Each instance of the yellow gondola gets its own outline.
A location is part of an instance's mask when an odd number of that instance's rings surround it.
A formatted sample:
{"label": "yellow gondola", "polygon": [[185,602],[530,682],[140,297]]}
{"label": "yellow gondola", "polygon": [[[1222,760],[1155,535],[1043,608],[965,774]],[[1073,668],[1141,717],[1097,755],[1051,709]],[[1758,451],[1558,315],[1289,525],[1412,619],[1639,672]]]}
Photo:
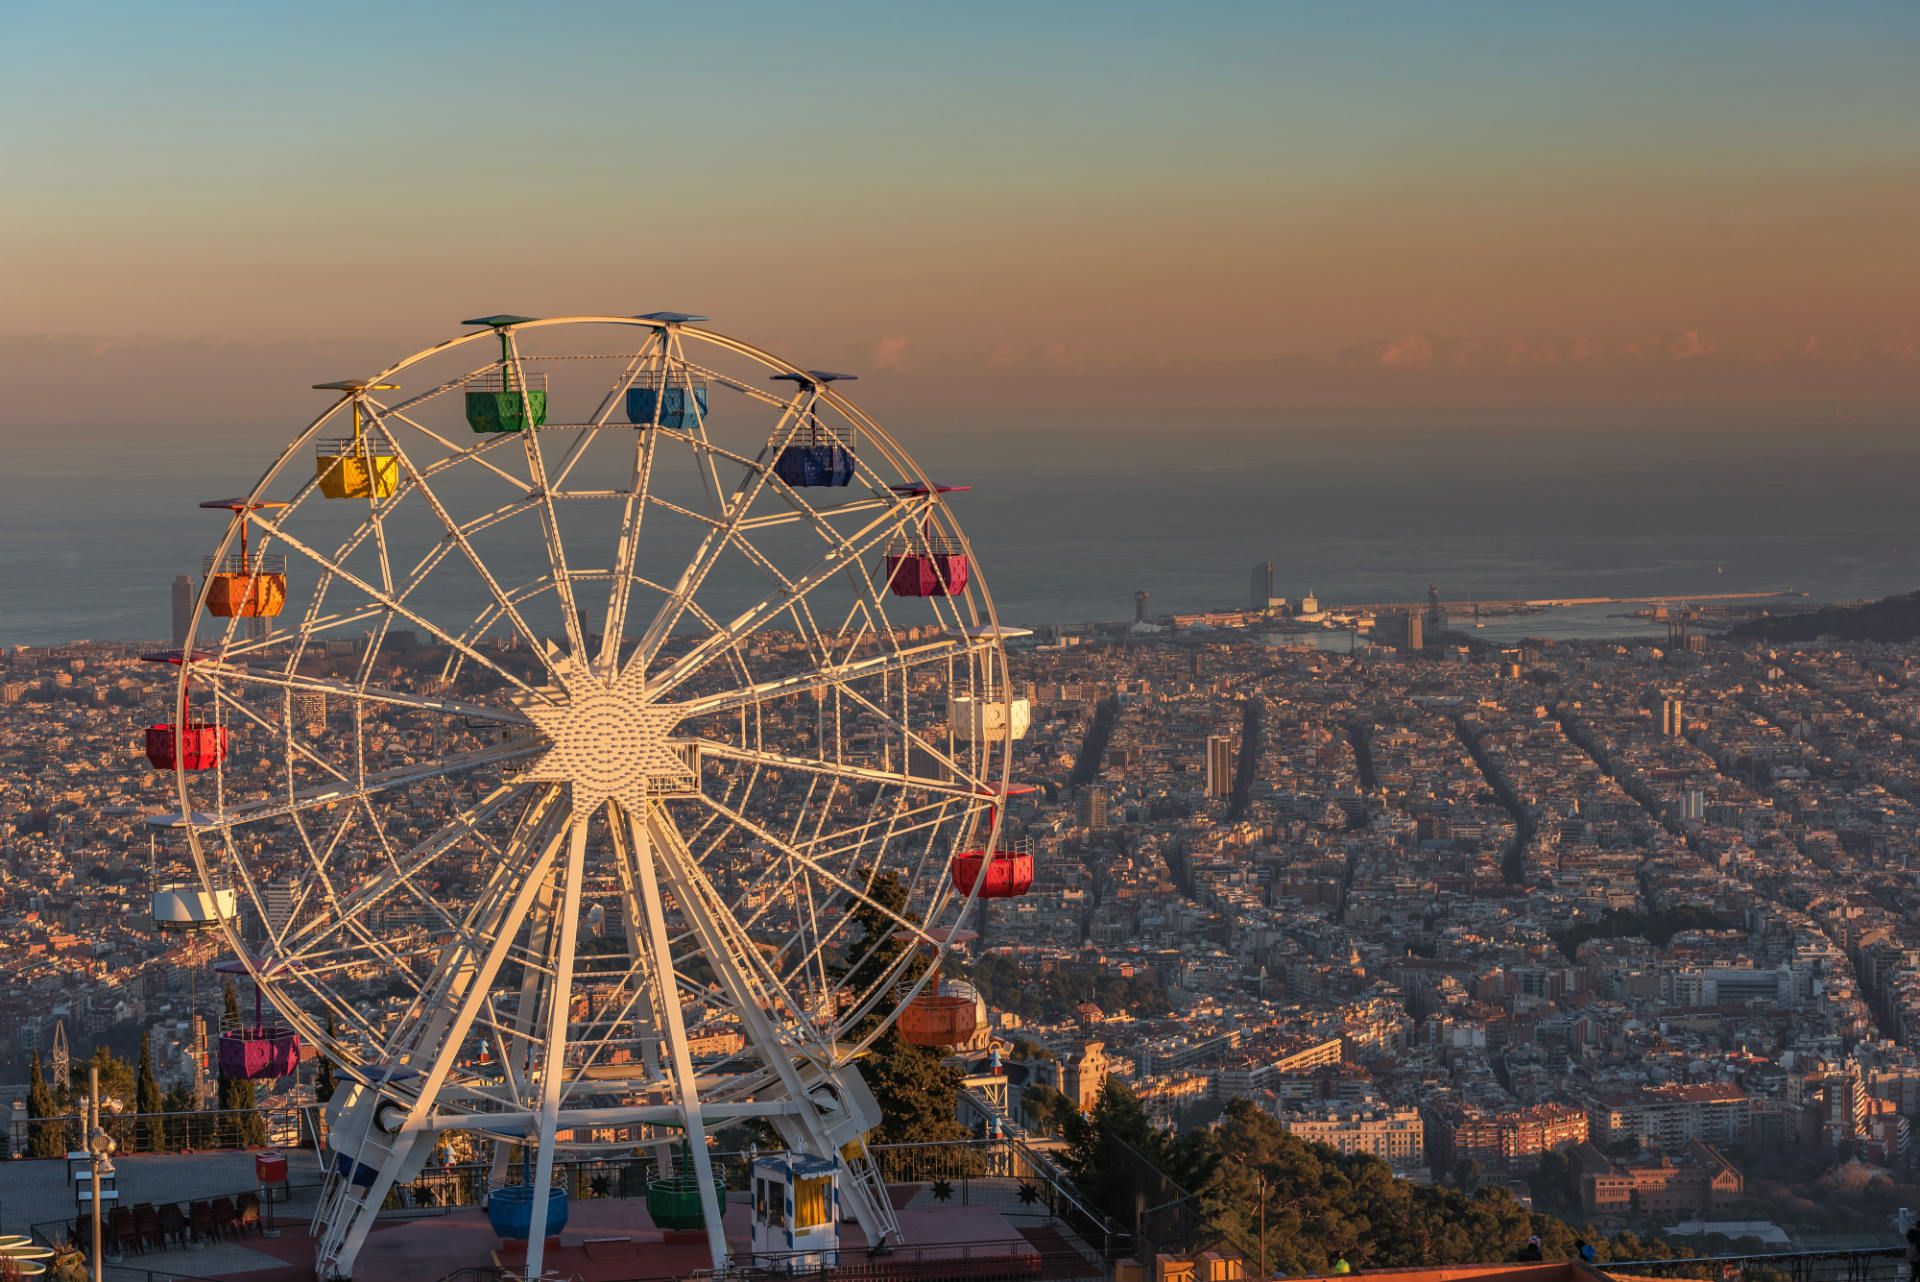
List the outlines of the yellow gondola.
{"label": "yellow gondola", "polygon": [[314,389],[345,392],[350,399],[353,419],[353,437],[323,441],[316,446],[315,472],[323,495],[330,499],[382,499],[392,497],[397,487],[399,471],[397,456],[380,451],[363,433],[362,410],[365,393],[375,390],[394,390],[398,385],[354,379],[317,384]]}

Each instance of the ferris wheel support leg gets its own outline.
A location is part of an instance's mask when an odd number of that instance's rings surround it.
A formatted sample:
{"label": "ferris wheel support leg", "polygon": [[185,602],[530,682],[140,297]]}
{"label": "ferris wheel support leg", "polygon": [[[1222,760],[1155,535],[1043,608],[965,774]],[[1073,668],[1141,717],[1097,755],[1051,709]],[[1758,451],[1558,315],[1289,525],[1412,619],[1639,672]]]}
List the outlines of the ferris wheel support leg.
{"label": "ferris wheel support leg", "polygon": [[[529,967],[523,977],[510,1035],[500,1041],[500,1060],[516,1099],[531,1096],[527,1045],[538,1011],[542,979],[538,970]],[[557,888],[555,879],[548,875],[542,882],[525,920],[524,933],[529,955],[544,955],[547,938],[552,928],[554,900]],[[498,1187],[506,1184],[514,1143],[496,1140],[488,1187]],[[556,829],[552,840],[558,842],[570,829]]]}
{"label": "ferris wheel support leg", "polygon": [[[465,1035],[491,991],[493,981],[551,867],[566,828],[559,825],[541,845],[533,865],[500,910],[493,915],[493,935],[476,966],[475,948],[467,943],[449,966],[442,1007],[447,1013],[435,1019],[414,1044],[414,1055],[431,1054],[431,1063],[414,1102],[392,1139],[379,1145],[389,1151],[378,1156],[378,1173],[372,1185],[359,1195],[349,1181],[342,1181],[339,1201],[320,1216],[325,1225],[316,1254],[316,1275],[323,1279],[348,1278],[381,1205],[393,1187],[416,1138],[427,1138],[423,1124],[460,1052]],[[539,825],[524,825],[518,840],[533,841]],[[551,796],[540,808],[553,804]]]}
{"label": "ferris wheel support leg", "polygon": [[[831,1157],[841,1149],[794,1062],[795,1046],[782,1042],[766,1011],[771,999],[755,985],[742,967],[715,966],[716,973],[738,1015],[746,1038],[756,1046],[762,1060],[775,1072],[796,1110],[773,1121],[788,1146],[822,1157]],[[654,811],[649,820],[664,869],[681,910],[710,960],[741,954],[729,944],[715,911],[710,889],[678,832],[665,817]],[[901,1232],[869,1159],[861,1164],[839,1188],[850,1216],[862,1227],[872,1251],[896,1244]],[[791,1011],[798,1007],[783,990],[778,1000]],[[858,1139],[858,1133],[841,1139]]]}
{"label": "ferris wheel support leg", "polygon": [[[636,969],[636,994],[633,1019],[636,1028],[657,1028],[652,982],[651,967],[640,931],[645,913],[636,879],[629,828],[623,823],[611,823],[615,851],[615,865],[622,892],[623,926],[631,965]],[[642,1043],[640,1048],[643,1066],[650,1076],[657,1078],[661,1070],[658,1038]]]}
{"label": "ferris wheel support leg", "polygon": [[645,826],[638,815],[627,816],[637,883],[644,908],[654,975],[659,987],[659,1004],[664,1017],[677,1097],[697,1183],[713,1265],[716,1273],[726,1270],[729,1258],[721,1205],[715,1195],[712,1170],[682,1010],[674,985],[669,936],[648,831],[653,821],[650,817]]}
{"label": "ferris wheel support leg", "polygon": [[524,1275],[531,1280],[541,1277],[550,1198],[545,1194],[551,1183],[558,1115],[565,1082],[566,1052],[571,1002],[571,982],[574,965],[589,816],[575,813],[570,828],[558,927],[558,946],[547,1000],[547,1020],[542,1069],[542,1093],[538,1125],[538,1147],[532,1183],[531,1215]]}

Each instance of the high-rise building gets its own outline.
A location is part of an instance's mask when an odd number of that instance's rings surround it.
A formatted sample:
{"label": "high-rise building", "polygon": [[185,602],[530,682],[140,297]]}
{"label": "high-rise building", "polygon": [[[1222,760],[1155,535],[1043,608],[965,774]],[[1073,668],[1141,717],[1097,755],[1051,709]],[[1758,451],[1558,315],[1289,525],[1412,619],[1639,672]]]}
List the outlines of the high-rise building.
{"label": "high-rise building", "polygon": [[1145,590],[1138,590],[1134,595],[1136,611],[1135,622],[1147,622],[1147,606],[1151,594]]}
{"label": "high-rise building", "polygon": [[1393,646],[1408,654],[1418,653],[1423,647],[1425,640],[1422,616],[1418,611],[1408,610],[1380,616],[1376,624],[1375,635],[1380,644]]}
{"label": "high-rise building", "polygon": [[1250,610],[1257,612],[1267,611],[1274,595],[1274,570],[1272,561],[1265,561],[1254,565],[1251,575],[1250,592]]}
{"label": "high-rise building", "polygon": [[1211,798],[1226,799],[1231,795],[1233,784],[1233,745],[1230,736],[1216,735],[1208,737],[1206,749],[1206,793]]}
{"label": "high-rise building", "polygon": [[1430,584],[1428,591],[1428,603],[1425,624],[1425,632],[1427,636],[1437,640],[1445,630],[1445,616],[1440,597],[1438,586]]}
{"label": "high-rise building", "polygon": [[177,649],[184,647],[193,616],[194,594],[193,580],[188,576],[183,574],[175,577],[171,589],[172,645]]}
{"label": "high-rise building", "polygon": [[1662,737],[1677,738],[1684,736],[1684,720],[1682,699],[1672,696],[1663,696],[1660,703],[1660,733]]}
{"label": "high-rise building", "polygon": [[1107,800],[1104,789],[1094,785],[1085,785],[1080,788],[1077,798],[1077,820],[1080,827],[1093,831],[1108,827]]}
{"label": "high-rise building", "polygon": [[292,916],[294,904],[294,884],[291,878],[282,877],[268,882],[263,889],[263,906],[265,923],[270,934],[276,934],[284,929]]}

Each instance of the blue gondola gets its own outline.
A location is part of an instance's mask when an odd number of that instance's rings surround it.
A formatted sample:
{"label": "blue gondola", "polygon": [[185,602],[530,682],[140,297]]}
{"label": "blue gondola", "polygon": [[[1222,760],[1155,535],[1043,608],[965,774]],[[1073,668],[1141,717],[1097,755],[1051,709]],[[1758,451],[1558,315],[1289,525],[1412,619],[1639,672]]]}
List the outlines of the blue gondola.
{"label": "blue gondola", "polygon": [[[810,402],[806,410],[807,420],[776,458],[774,469],[776,476],[790,487],[845,487],[852,481],[855,471],[853,454],[839,432],[819,419]],[[805,389],[812,389],[836,381],[852,381],[858,376],[822,370],[809,370],[804,374],[786,373],[773,376],[776,380],[795,382]]]}

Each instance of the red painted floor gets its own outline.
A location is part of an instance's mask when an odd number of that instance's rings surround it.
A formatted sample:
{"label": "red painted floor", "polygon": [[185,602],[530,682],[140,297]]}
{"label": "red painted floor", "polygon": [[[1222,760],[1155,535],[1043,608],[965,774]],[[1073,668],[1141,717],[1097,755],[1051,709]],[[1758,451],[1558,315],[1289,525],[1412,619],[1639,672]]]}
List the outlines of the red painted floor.
{"label": "red painted floor", "polygon": [[[643,1199],[596,1199],[573,1203],[567,1229],[545,1258],[545,1270],[586,1282],[630,1282],[641,1279],[684,1277],[711,1265],[704,1233],[665,1233],[653,1227]],[[524,1258],[524,1244],[505,1247],[490,1229],[484,1211],[468,1209],[412,1220],[387,1222],[367,1238],[354,1272],[355,1282],[435,1282],[456,1269],[500,1263],[517,1266]],[[947,1262],[1015,1258],[1037,1264],[1039,1252],[997,1210],[976,1205],[897,1212],[907,1246],[893,1257],[907,1274]],[[244,1282],[311,1282],[312,1242],[303,1231],[290,1229],[274,1240],[249,1239],[248,1245],[287,1262],[287,1268],[246,1272]],[[749,1207],[738,1203],[728,1206],[725,1221],[730,1250],[739,1258],[748,1252]],[[867,1259],[861,1229],[849,1223],[842,1228],[842,1265],[859,1265]]]}

